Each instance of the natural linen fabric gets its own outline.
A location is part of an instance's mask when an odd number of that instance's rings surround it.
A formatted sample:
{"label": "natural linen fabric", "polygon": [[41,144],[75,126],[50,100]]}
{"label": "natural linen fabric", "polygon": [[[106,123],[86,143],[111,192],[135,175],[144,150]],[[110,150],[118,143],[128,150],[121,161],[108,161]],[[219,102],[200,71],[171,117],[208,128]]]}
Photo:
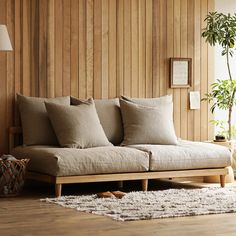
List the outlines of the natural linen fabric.
{"label": "natural linen fabric", "polygon": [[103,146],[107,146],[112,145],[108,140],[100,123],[95,107],[94,103],[91,98],[88,103],[86,103],[76,106],[67,106],[59,105],[51,103],[45,103],[48,114],[53,127],[56,134],[59,142],[62,147],[75,148],[85,148]]}
{"label": "natural linen fabric", "polygon": [[120,173],[143,172],[149,170],[149,153],[141,151],[137,149],[127,147],[113,146],[98,147],[83,149],[65,148],[49,146],[20,146],[13,149],[11,153],[14,156],[19,159],[26,158],[30,159],[28,170],[49,175],[56,176],[88,175],[93,174],[105,174]]}
{"label": "natural linen fabric", "polygon": [[[115,145],[119,145],[122,142],[123,138],[123,128],[119,101],[118,97],[113,99],[95,99],[94,101],[96,109],[100,122],[109,141]],[[83,103],[86,103],[86,100],[83,100],[75,97],[71,97],[71,105],[79,105]]]}
{"label": "natural linen fabric", "polygon": [[181,170],[197,169],[212,168],[217,168],[226,167],[231,165],[231,153],[228,148],[218,145],[208,143],[187,141],[188,140],[179,140],[177,145],[142,145],[143,144],[129,146],[137,149],[148,152],[150,155],[150,170],[153,171]]}
{"label": "natural linen fabric", "polygon": [[132,98],[125,96],[121,96],[122,99],[126,101],[132,102],[137,104],[145,106],[154,107],[162,105],[165,105],[167,103],[172,103],[172,95],[165,95],[167,96],[163,96],[154,98]]}
{"label": "natural linen fabric", "polygon": [[44,102],[48,102],[70,106],[70,97],[68,96],[65,97],[49,98],[29,97],[17,94],[17,102],[21,118],[22,127],[23,131],[23,141],[24,145],[57,145],[58,143],[56,136],[50,122],[45,106]]}
{"label": "natural linen fabric", "polygon": [[173,122],[173,106],[172,102],[164,102],[158,106],[152,107],[145,106],[141,105],[131,102],[120,99],[120,103],[123,123],[124,129],[124,139],[121,145],[144,144],[156,144],[173,145],[177,144],[177,139],[175,133]]}

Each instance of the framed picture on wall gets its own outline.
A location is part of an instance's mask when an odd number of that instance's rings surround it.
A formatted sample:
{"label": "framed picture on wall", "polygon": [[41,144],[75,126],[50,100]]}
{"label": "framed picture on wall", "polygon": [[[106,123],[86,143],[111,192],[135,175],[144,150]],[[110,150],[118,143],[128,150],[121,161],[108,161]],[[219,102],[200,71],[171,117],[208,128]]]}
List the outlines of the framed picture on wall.
{"label": "framed picture on wall", "polygon": [[192,79],[192,59],[190,58],[170,58],[170,82],[169,84],[170,88],[187,88],[191,87]]}

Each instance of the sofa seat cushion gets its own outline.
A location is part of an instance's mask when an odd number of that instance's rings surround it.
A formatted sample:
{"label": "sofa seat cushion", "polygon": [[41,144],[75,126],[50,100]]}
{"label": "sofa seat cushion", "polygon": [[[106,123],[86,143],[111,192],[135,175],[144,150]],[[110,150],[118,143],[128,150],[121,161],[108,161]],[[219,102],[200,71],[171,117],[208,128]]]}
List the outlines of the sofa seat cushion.
{"label": "sofa seat cushion", "polygon": [[140,150],[126,147],[116,147],[112,146],[88,148],[89,149],[80,149],[64,148],[48,146],[24,146],[14,148],[11,154],[18,158],[29,158],[30,160],[28,168],[29,170],[54,176],[70,176],[77,175],[100,174],[116,173],[135,172],[149,171],[149,154]]}
{"label": "sofa seat cushion", "polygon": [[146,151],[150,154],[150,170],[153,171],[178,170],[196,169],[213,168],[219,168],[229,166],[231,163],[231,154],[229,150],[225,147],[213,144],[206,143],[200,142],[195,142],[182,140],[178,140],[178,145],[132,145],[131,147],[141,150]]}

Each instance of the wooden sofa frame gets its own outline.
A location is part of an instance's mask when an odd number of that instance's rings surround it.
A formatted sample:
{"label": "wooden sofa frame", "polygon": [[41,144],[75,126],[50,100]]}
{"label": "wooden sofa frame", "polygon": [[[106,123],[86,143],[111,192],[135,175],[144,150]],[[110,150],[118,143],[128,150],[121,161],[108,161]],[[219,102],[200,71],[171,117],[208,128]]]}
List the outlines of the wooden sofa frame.
{"label": "wooden sofa frame", "polygon": [[[213,176],[217,175],[220,176],[220,183],[221,187],[225,187],[225,177],[228,173],[228,168],[226,167],[224,168],[198,169],[169,171],[144,172],[130,173],[107,174],[75,176],[52,176],[38,173],[30,171],[27,172],[27,177],[28,179],[51,183],[55,185],[55,193],[56,197],[61,196],[62,188],[62,184],[80,183],[99,182],[118,181],[121,188],[123,181],[132,180],[142,180],[142,190],[147,192],[148,188],[148,180],[151,179],[172,178],[183,177],[190,177],[209,176]],[[19,142],[19,137],[22,132],[21,127],[11,127],[9,130],[9,153]]]}

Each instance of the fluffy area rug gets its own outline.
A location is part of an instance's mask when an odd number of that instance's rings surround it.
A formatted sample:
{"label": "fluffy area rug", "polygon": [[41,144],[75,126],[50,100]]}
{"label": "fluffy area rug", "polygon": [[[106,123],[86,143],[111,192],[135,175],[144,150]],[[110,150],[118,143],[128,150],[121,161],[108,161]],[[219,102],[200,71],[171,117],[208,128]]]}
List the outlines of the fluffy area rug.
{"label": "fluffy area rug", "polygon": [[231,187],[229,188],[214,188],[192,189],[172,189],[159,191],[133,192],[127,193],[122,199],[112,198],[98,198],[96,194],[92,195],[74,196],[64,196],[57,198],[52,198],[42,199],[42,201],[59,204],[60,206],[77,209],[78,211],[87,212],[99,215],[108,216],[116,220],[125,221],[142,220],[163,218],[172,217],[193,216],[210,214],[231,213],[236,212],[236,187]]}

